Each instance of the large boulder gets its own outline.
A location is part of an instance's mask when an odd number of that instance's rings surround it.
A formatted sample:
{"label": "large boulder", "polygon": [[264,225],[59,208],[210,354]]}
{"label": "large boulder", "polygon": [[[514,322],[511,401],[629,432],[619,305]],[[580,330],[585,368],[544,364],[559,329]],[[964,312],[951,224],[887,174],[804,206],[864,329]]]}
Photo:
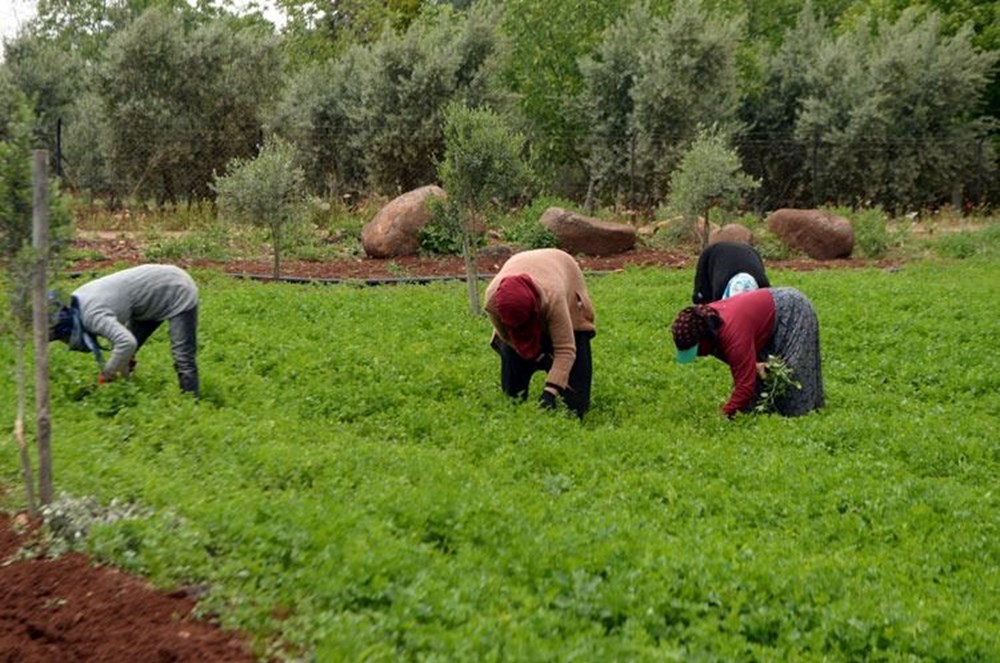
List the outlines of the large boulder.
{"label": "large boulder", "polygon": [[767,217],[767,228],[791,248],[802,251],[814,259],[825,260],[849,257],[853,251],[854,241],[854,232],[851,223],[844,218],[823,210],[782,208],[773,212]]}
{"label": "large boulder", "polygon": [[420,247],[419,234],[430,219],[430,211],[427,202],[430,197],[446,197],[446,191],[435,185],[428,185],[403,194],[388,203],[362,228],[361,239],[364,250],[369,257],[384,258],[416,254]]}
{"label": "large boulder", "polygon": [[753,235],[751,230],[745,226],[735,223],[725,224],[721,229],[713,229],[710,234],[709,244],[713,244],[719,242],[735,242],[753,245]]}
{"label": "large boulder", "polygon": [[634,248],[637,233],[635,228],[628,224],[610,222],[588,217],[557,207],[551,207],[542,214],[540,222],[557,238],[557,247],[569,253],[596,256],[618,254]]}

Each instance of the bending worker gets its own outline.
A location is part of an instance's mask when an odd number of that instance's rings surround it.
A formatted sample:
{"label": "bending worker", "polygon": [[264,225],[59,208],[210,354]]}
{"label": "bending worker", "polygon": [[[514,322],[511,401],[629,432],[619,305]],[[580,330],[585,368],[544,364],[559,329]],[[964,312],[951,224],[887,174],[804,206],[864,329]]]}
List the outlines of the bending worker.
{"label": "bending worker", "polygon": [[765,271],[763,262],[755,249],[748,244],[737,242],[717,242],[706,247],[699,256],[695,274],[692,300],[693,304],[705,304],[724,299],[739,293],[770,287]]}
{"label": "bending worker", "polygon": [[[103,383],[121,377],[128,377],[134,369],[136,352],[164,321],[168,322],[172,355],[181,390],[197,395],[199,391],[199,378],[196,360],[198,291],[193,279],[182,269],[171,265],[148,264],[127,269],[90,281],[73,292],[70,303],[59,308],[50,331],[50,340],[64,341],[71,350],[94,353],[100,367],[98,382]],[[106,363],[101,363],[102,353],[96,337],[103,337],[111,343],[111,353]]]}
{"label": "bending worker", "polygon": [[721,301],[687,307],[678,314],[671,325],[679,363],[691,363],[699,356],[713,355],[729,365],[733,381],[733,391],[721,410],[729,417],[753,410],[759,399],[769,354],[780,358],[791,371],[793,380],[798,383],[774,404],[777,412],[785,416],[803,415],[824,405],[825,397],[821,372],[819,325],[815,310],[807,297],[793,287],[760,289]]}
{"label": "bending worker", "polygon": [[596,334],[594,309],[587,291],[582,271],[573,257],[559,249],[538,249],[518,253],[509,258],[488,286],[485,295],[485,309],[495,329],[491,345],[501,357],[501,386],[506,395],[526,399],[531,378],[536,371],[547,371],[546,380],[539,404],[545,408],[555,408],[558,396],[581,418],[589,408],[592,376],[591,340]]}

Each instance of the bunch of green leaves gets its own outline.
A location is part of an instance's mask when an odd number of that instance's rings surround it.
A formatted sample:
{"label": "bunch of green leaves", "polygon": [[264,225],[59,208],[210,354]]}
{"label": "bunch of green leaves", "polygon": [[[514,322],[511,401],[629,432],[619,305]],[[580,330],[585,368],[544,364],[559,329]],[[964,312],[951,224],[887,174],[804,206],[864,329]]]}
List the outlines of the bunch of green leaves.
{"label": "bunch of green leaves", "polygon": [[794,379],[794,372],[780,356],[769,354],[764,363],[764,371],[763,384],[757,402],[754,407],[754,411],[760,413],[775,412],[778,405],[792,389],[802,389],[801,383]]}
{"label": "bunch of green leaves", "polygon": [[883,258],[889,250],[890,238],[886,223],[885,214],[880,206],[875,206],[854,211],[845,209],[835,210],[836,213],[849,219],[855,236],[855,246],[864,257],[875,259]]}

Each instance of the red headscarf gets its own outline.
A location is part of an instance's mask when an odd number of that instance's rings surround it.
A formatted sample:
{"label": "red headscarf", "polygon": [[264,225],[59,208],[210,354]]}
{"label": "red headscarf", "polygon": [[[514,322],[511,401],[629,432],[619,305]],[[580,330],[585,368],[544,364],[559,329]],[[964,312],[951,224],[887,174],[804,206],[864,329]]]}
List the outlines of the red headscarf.
{"label": "red headscarf", "polygon": [[507,335],[515,351],[525,359],[534,360],[541,354],[542,321],[539,311],[540,303],[537,291],[530,277],[526,274],[518,274],[503,278],[496,289],[493,299],[496,310],[502,324],[506,327]]}

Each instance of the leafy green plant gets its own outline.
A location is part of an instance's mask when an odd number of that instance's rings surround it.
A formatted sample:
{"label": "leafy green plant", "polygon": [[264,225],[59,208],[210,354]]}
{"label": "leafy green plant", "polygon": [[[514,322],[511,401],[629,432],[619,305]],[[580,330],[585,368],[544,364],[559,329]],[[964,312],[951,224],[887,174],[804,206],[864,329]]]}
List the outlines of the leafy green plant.
{"label": "leafy green plant", "polygon": [[754,233],[754,245],[763,260],[781,260],[789,258],[791,254],[791,250],[787,244],[778,236],[765,229],[763,229]]}
{"label": "leafy green plant", "polygon": [[[598,314],[592,410],[582,423],[503,396],[487,320],[466,314],[463,283],[452,282],[367,288],[240,281],[213,270],[195,270],[203,307],[199,322],[202,400],[185,399],[175,388],[167,333],[159,331],[143,346],[134,378],[95,388],[92,361],[78,353],[52,351],[53,416],[59,422],[57,489],[71,496],[93,496],[100,505],[143,505],[136,517],[92,524],[82,545],[96,560],[143,574],[160,587],[207,586],[198,610],[250,635],[278,660],[491,660],[501,651],[508,660],[745,660],[749,653],[763,660],[996,660],[1000,654],[1000,637],[993,625],[1000,543],[988,533],[1000,510],[1000,471],[995,442],[1000,355],[984,351],[982,339],[1000,336],[1000,299],[962,295],[990,289],[1000,276],[1000,261],[976,256],[965,260],[912,262],[899,269],[774,271],[773,280],[807,292],[821,321],[826,408],[802,418],[751,416],[730,421],[716,413],[733,385],[728,367],[713,359],[677,367],[663,312],[687,305],[693,269],[638,268],[587,279]],[[0,444],[0,484],[13,485],[20,475],[16,448]],[[0,379],[0,420],[12,411],[14,384]],[[5,491],[3,504],[19,509],[16,491]],[[0,344],[0,361],[11,361],[12,344]]]}
{"label": "leafy green plant", "polygon": [[887,227],[885,215],[880,205],[875,207],[853,210],[846,208],[834,208],[833,213],[843,217],[849,219],[855,235],[855,245],[862,255],[868,258],[877,259],[884,257],[889,250],[890,236]]}
{"label": "leafy green plant", "polygon": [[989,257],[1000,256],[1000,223],[994,221],[977,230],[966,230],[943,233],[934,240],[930,242],[935,252],[947,258],[960,259],[968,259],[976,256]]}
{"label": "leafy green plant", "polygon": [[144,248],[144,257],[150,261],[174,261],[184,259],[224,261],[230,257],[229,241],[230,237],[229,225],[218,222],[197,230],[169,235],[159,234]]}
{"label": "leafy green plant", "polygon": [[[437,255],[461,255],[463,246],[462,212],[456,206],[447,204],[447,200],[439,197],[430,197],[427,202],[430,215],[429,220],[419,232],[419,240],[421,251],[428,254]],[[481,235],[476,234],[473,238],[473,242],[482,243]]]}

